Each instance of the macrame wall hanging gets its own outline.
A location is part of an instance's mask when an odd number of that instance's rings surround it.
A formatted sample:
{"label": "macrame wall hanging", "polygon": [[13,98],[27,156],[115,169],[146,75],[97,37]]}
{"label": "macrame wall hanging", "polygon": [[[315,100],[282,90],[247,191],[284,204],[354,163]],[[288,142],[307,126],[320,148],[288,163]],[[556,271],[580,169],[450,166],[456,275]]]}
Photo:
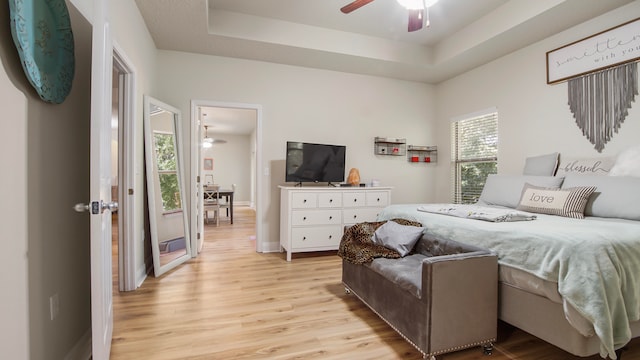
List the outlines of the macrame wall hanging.
{"label": "macrame wall hanging", "polygon": [[638,62],[640,58],[640,17],[586,38],[547,52],[547,84],[554,84],[568,80],[568,104],[578,127],[598,152],[602,152],[607,142],[618,132],[638,94]]}
{"label": "macrame wall hanging", "polygon": [[627,116],[635,97],[638,93],[638,76],[637,63],[633,62],[568,80],[568,103],[577,125],[581,129],[583,134],[594,146],[598,152],[602,152],[606,143],[612,138],[614,133],[618,133],[619,128]]}

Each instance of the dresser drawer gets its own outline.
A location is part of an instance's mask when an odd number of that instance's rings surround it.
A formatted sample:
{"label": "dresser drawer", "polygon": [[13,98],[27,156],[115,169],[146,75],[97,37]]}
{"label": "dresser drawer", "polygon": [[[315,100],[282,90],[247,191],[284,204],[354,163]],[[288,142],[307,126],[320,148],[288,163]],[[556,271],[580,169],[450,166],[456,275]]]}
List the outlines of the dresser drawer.
{"label": "dresser drawer", "polygon": [[343,205],[345,208],[350,207],[359,207],[366,206],[366,196],[365,192],[345,192],[343,195]]}
{"label": "dresser drawer", "polygon": [[340,225],[336,226],[302,227],[296,228],[292,228],[291,236],[292,246],[297,249],[320,247],[338,249],[339,244],[342,236],[342,227]]}
{"label": "dresser drawer", "polygon": [[342,208],[342,193],[318,193],[318,208]]}
{"label": "dresser drawer", "polygon": [[291,208],[316,208],[318,201],[316,193],[294,193],[292,195]]}
{"label": "dresser drawer", "polygon": [[369,206],[374,206],[383,207],[389,205],[389,193],[384,191],[376,191],[372,192],[367,192],[366,195],[366,205]]}
{"label": "dresser drawer", "polygon": [[382,208],[361,208],[357,209],[343,209],[343,224],[353,224],[363,222],[372,222],[376,221],[378,214],[381,212]]}
{"label": "dresser drawer", "polygon": [[335,210],[296,210],[292,211],[292,225],[295,226],[320,225],[340,224],[342,220],[342,210],[337,209]]}

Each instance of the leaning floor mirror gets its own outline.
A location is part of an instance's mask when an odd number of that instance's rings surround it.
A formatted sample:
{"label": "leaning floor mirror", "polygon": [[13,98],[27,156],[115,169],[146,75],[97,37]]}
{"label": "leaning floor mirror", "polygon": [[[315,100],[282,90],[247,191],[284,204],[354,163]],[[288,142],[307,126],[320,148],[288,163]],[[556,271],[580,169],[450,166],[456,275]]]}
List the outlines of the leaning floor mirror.
{"label": "leaning floor mirror", "polygon": [[147,189],[151,242],[155,276],[159,276],[180,264],[188,260],[191,256],[187,216],[185,209],[184,164],[182,154],[183,147],[181,135],[181,114],[179,110],[171,106],[149,96],[144,96],[144,105],[145,160],[146,164]]}

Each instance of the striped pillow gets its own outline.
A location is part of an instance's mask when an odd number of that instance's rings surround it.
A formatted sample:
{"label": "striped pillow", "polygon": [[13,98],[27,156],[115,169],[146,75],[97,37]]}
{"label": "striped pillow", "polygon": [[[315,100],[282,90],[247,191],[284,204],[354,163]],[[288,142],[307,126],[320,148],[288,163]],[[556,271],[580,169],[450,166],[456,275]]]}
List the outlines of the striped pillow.
{"label": "striped pillow", "polygon": [[561,216],[580,219],[584,219],[584,211],[588,200],[592,193],[596,190],[596,186],[585,186],[562,189],[552,189],[534,186],[530,184],[526,183],[523,189],[521,197],[517,209],[523,211]]}

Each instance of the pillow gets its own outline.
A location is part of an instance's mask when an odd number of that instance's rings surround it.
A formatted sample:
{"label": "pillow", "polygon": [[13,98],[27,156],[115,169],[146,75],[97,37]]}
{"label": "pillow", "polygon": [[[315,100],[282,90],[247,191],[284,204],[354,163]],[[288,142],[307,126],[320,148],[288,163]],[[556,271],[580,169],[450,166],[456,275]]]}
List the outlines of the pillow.
{"label": "pillow", "polygon": [[523,189],[521,199],[516,209],[529,212],[563,216],[572,218],[583,219],[586,205],[590,195],[596,190],[596,186],[588,186],[563,189],[549,189],[526,184]]}
{"label": "pillow", "polygon": [[597,191],[590,197],[585,209],[585,215],[609,218],[619,218],[640,221],[640,181],[640,177],[620,176],[588,176],[572,175],[566,177],[562,187],[572,187],[592,185],[597,187]]}
{"label": "pillow", "polygon": [[392,221],[388,221],[379,227],[374,233],[371,239],[374,244],[377,244],[396,251],[403,257],[410,253],[413,248],[422,235],[424,228],[415,226],[406,225],[402,225]]}
{"label": "pillow", "polygon": [[610,172],[609,175],[614,176],[631,176],[640,177],[640,145],[638,145],[627,149],[618,154],[615,163]]}
{"label": "pillow", "polygon": [[615,159],[612,157],[588,158],[575,158],[569,157],[565,158],[561,157],[559,165],[555,176],[564,176],[568,174],[597,175],[608,175],[615,163]]}
{"label": "pillow", "polygon": [[520,199],[523,187],[527,183],[546,188],[559,188],[564,178],[563,177],[523,175],[504,175],[490,174],[487,179],[478,202],[481,205],[494,205],[503,206],[511,208],[517,208]]}
{"label": "pillow", "polygon": [[553,176],[555,174],[558,164],[559,153],[555,152],[550,154],[537,156],[533,157],[527,157],[525,161],[525,166],[523,170],[523,175]]}

